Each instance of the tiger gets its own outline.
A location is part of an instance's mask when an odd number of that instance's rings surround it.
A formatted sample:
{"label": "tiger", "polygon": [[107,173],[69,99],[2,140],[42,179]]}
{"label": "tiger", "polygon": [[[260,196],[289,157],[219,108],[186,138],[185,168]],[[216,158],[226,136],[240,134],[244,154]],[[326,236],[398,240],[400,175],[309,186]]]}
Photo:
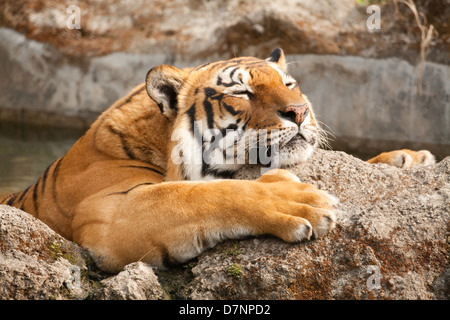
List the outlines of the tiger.
{"label": "tiger", "polygon": [[[225,240],[266,235],[275,237],[291,244],[323,237],[335,228],[339,198],[302,181],[286,168],[308,160],[324,135],[317,121],[311,104],[295,79],[288,72],[284,51],[278,47],[265,59],[242,57],[208,63],[192,68],[181,69],[168,65],[155,66],[148,71],[145,81],[109,107],[96,119],[82,137],[78,139],[66,154],[49,166],[35,184],[22,191],[8,196],[1,203],[20,208],[41,220],[62,236],[78,244],[87,250],[98,267],[105,272],[116,273],[129,263],[142,261],[161,269],[183,264]],[[255,180],[233,179],[238,170],[249,164],[261,167],[261,176]]]}

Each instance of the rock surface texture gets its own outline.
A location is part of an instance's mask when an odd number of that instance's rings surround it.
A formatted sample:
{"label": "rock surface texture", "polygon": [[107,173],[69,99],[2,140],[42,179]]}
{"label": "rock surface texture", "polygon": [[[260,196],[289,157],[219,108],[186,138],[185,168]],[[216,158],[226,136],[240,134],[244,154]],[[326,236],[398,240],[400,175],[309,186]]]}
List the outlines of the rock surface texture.
{"label": "rock surface texture", "polygon": [[[318,150],[309,162],[291,169],[304,182],[308,182],[337,196],[341,201],[339,208],[342,210],[335,230],[322,238],[297,245],[286,244],[274,239],[249,239],[236,244],[227,243],[202,255],[193,271],[196,279],[189,286],[190,298],[295,299],[444,299],[449,297],[448,225],[450,214],[450,157],[436,165],[416,170],[402,170],[384,165],[370,165],[344,153]],[[259,176],[259,169],[241,171],[240,178],[252,178]]]}
{"label": "rock surface texture", "polygon": [[[96,271],[85,251],[75,244],[60,237],[38,220],[19,210],[0,205],[0,299],[165,299],[171,297],[194,299],[449,299],[450,269],[448,253],[450,206],[450,156],[435,165],[413,170],[403,170],[383,165],[370,165],[342,152],[318,150],[309,162],[290,169],[304,182],[308,182],[335,195],[341,200],[337,226],[331,233],[318,239],[298,244],[288,244],[271,237],[253,238],[237,241],[227,241],[208,251],[183,267],[164,272],[156,270],[141,262],[130,264],[118,275],[107,275]],[[237,178],[257,178],[260,174],[259,168],[246,168],[239,173]]]}
{"label": "rock surface texture", "polygon": [[42,222],[27,213],[12,207],[0,205],[0,299],[49,299],[86,298],[91,290],[89,281],[85,281],[85,275],[89,272],[90,257],[82,248],[58,235]]}

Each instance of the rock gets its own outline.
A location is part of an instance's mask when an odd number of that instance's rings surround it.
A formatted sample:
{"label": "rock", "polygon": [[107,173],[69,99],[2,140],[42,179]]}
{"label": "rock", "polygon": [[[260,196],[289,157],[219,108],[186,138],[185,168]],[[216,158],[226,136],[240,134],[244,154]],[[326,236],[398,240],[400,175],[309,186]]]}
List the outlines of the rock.
{"label": "rock", "polygon": [[[417,67],[403,60],[394,58],[386,59],[371,59],[353,56],[309,55],[288,55],[290,74],[298,81],[303,92],[307,94],[320,121],[338,137],[352,137],[369,140],[378,139],[385,149],[389,141],[398,141],[398,146],[391,149],[403,149],[406,142],[413,142],[439,146],[430,151],[441,159],[450,154],[450,128],[447,124],[450,120],[441,114],[450,114],[450,104],[447,99],[450,95],[450,66],[428,62],[425,64],[422,82],[422,96],[417,96]],[[358,145],[360,152],[364,146]],[[419,151],[421,147],[413,147]],[[367,150],[374,147],[373,143]],[[348,125],[354,123],[359,125]]]}
{"label": "rock", "polygon": [[85,250],[74,243],[65,239],[57,234],[41,221],[18,209],[0,204],[0,299],[83,299],[88,297],[92,284],[87,276],[92,265],[91,259]]}
{"label": "rock", "polygon": [[[79,0],[72,4],[50,0],[38,0],[18,2],[14,0],[4,0],[2,25],[21,32],[29,38],[51,44],[73,59],[84,57],[100,56],[114,52],[163,54],[172,60],[193,60],[226,55],[228,57],[264,52],[268,54],[277,46],[285,47],[288,53],[301,53],[355,55],[376,58],[399,56],[414,62],[420,42],[420,36],[411,10],[404,4],[395,5],[389,2],[377,3],[381,12],[381,29],[370,30],[367,21],[371,14],[367,12],[367,6],[351,0],[343,0],[338,3],[328,0],[305,0],[292,2],[288,0],[232,1],[168,0],[154,0],[151,5],[141,1],[124,0],[118,1]],[[430,3],[426,1],[416,1],[419,12],[425,16],[424,20],[432,23],[439,34],[434,40],[428,59],[442,63],[449,62],[446,53],[449,34],[447,22],[449,11],[446,0],[436,0]],[[79,19],[79,26],[74,26],[74,13]]]}
{"label": "rock", "polygon": [[[341,200],[336,229],[326,236],[299,244],[288,244],[270,237],[227,242],[201,255],[192,271],[195,277],[184,289],[185,296],[194,299],[449,299],[450,271],[447,244],[450,201],[450,156],[434,166],[413,170],[403,170],[383,165],[370,165],[342,152],[317,150],[311,161],[290,169],[304,182],[310,183],[337,196]],[[238,178],[257,178],[261,170],[254,168],[241,170]]]}
{"label": "rock", "polygon": [[122,272],[113,276],[102,273],[96,269],[88,253],[82,248],[73,242],[67,240],[57,234],[41,221],[22,211],[13,207],[0,205],[0,300],[7,299],[151,299],[166,299],[167,295],[159,283],[158,279],[149,265],[141,262],[137,262],[126,266]]}
{"label": "rock", "polygon": [[[5,94],[0,95],[0,120],[12,121],[45,125],[56,125],[60,127],[73,127],[78,128],[88,127],[97,117],[101,113],[115,101],[123,96],[134,87],[144,81],[146,72],[154,65],[166,63],[164,57],[156,55],[113,53],[106,56],[82,59],[75,62],[69,59],[54,47],[46,43],[31,41],[19,33],[10,29],[0,27],[0,69],[6,74],[15,75],[9,80],[5,77],[0,77],[0,92]],[[9,46],[3,46],[4,41],[8,42]]]}
{"label": "rock", "polygon": [[[84,250],[74,243],[63,239],[44,224],[30,215],[12,207],[0,206],[0,299],[165,299],[170,298],[205,299],[450,299],[450,269],[448,253],[450,206],[450,156],[435,165],[418,169],[404,170],[382,164],[371,165],[342,152],[326,151],[318,149],[309,162],[289,168],[301,179],[333,194],[341,200],[336,229],[323,237],[298,244],[287,244],[276,238],[264,237],[227,241],[204,253],[181,268],[155,272],[148,264],[137,262],[126,266],[122,272],[114,276],[98,273]],[[260,176],[260,168],[243,168],[237,175],[238,179],[253,179]]]}
{"label": "rock", "polygon": [[142,262],[128,264],[119,274],[101,281],[101,287],[95,295],[95,299],[110,300],[159,300],[168,298],[167,294],[158,281],[158,279],[150,265]]}

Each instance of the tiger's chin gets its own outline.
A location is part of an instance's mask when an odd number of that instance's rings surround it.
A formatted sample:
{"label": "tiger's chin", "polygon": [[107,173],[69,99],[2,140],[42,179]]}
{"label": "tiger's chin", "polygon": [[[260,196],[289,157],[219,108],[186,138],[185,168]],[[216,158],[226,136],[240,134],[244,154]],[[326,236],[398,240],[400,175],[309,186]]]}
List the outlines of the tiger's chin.
{"label": "tiger's chin", "polygon": [[315,138],[311,137],[305,138],[302,134],[298,133],[290,141],[280,148],[279,155],[279,166],[282,168],[293,166],[300,163],[305,162],[310,158],[314,151],[317,143]]}

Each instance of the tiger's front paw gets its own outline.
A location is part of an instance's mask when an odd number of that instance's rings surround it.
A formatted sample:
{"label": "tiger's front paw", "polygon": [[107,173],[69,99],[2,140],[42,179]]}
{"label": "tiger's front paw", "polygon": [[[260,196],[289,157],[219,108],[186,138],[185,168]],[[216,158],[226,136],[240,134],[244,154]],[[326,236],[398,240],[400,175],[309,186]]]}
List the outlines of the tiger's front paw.
{"label": "tiger's front paw", "polygon": [[318,189],[311,184],[303,183],[296,176],[290,172],[285,170],[278,169],[269,171],[258,179],[260,182],[269,183],[274,190],[279,193],[283,200],[283,204],[275,204],[282,213],[292,216],[297,217],[299,225],[290,238],[289,242],[301,241],[305,239],[316,238],[323,236],[332,230],[336,224],[336,214],[338,211],[336,207],[339,202],[337,198],[324,191]]}
{"label": "tiger's front paw", "polygon": [[339,211],[334,207],[338,202],[336,198],[320,190],[310,191],[305,192],[299,197],[301,202],[296,206],[293,209],[289,214],[305,219],[312,225],[312,238],[318,238],[330,232],[336,225],[336,213]]}

